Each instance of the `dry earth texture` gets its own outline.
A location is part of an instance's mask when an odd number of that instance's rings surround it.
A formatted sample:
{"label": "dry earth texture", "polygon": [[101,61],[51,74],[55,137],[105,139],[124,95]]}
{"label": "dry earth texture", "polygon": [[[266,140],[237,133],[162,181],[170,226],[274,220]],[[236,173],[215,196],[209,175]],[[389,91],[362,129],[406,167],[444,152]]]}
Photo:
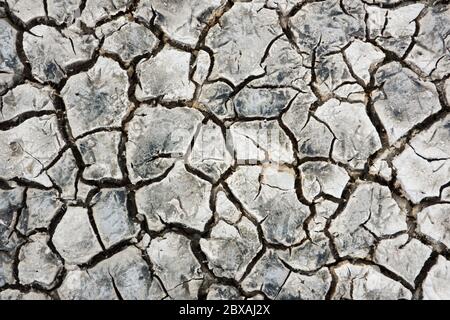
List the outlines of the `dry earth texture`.
{"label": "dry earth texture", "polygon": [[249,0],[0,0],[0,299],[450,299],[450,1],[354,0]]}

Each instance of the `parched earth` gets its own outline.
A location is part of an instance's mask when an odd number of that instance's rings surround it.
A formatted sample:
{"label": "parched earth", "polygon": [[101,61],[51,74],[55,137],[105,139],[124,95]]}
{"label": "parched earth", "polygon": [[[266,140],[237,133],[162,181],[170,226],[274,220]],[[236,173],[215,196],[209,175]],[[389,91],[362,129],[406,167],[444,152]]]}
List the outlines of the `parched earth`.
{"label": "parched earth", "polygon": [[0,0],[0,299],[450,299],[450,1],[354,0],[246,0]]}

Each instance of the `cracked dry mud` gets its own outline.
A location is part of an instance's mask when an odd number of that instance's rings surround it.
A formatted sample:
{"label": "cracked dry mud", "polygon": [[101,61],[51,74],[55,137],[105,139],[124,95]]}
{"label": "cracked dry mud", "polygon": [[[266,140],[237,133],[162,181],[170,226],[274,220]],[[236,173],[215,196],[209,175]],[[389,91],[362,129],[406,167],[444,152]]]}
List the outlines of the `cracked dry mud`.
{"label": "cracked dry mud", "polygon": [[242,1],[220,0],[0,0],[0,299],[450,299],[450,5],[449,1],[355,0],[264,0]]}

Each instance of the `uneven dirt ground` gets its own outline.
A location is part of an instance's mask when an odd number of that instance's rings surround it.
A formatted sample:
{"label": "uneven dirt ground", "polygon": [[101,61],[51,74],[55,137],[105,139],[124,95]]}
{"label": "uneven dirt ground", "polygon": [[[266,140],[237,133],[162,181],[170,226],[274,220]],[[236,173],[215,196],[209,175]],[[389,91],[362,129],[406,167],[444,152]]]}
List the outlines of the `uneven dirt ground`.
{"label": "uneven dirt ground", "polygon": [[354,0],[247,0],[0,0],[0,299],[450,299],[450,1]]}

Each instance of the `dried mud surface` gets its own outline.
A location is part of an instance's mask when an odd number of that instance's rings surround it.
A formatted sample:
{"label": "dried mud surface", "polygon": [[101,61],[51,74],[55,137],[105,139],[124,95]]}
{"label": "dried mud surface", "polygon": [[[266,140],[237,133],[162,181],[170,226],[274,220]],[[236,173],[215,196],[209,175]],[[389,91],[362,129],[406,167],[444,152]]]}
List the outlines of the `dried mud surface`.
{"label": "dried mud surface", "polygon": [[0,299],[430,299],[450,299],[450,5],[448,1],[371,0],[264,0],[242,1],[220,0],[0,0]]}

